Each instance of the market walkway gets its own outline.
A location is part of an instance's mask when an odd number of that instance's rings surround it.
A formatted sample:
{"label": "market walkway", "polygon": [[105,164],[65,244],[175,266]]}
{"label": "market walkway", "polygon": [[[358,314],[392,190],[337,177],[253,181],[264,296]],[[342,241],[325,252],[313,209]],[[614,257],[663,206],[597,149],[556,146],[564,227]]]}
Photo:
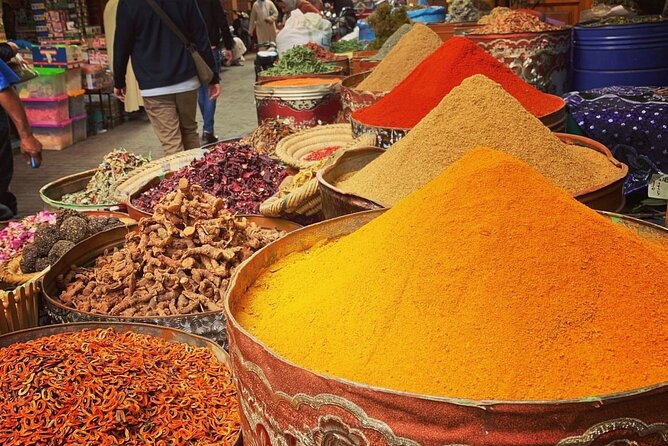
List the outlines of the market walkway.
{"label": "market walkway", "polygon": [[[146,117],[129,121],[107,132],[89,138],[62,151],[45,151],[43,155],[43,163],[40,168],[34,170],[25,165],[21,155],[15,156],[15,170],[11,188],[18,199],[20,215],[26,215],[44,209],[38,191],[43,185],[60,177],[96,167],[105,154],[118,147],[123,147],[132,152],[158,158],[162,156],[162,151]],[[222,138],[233,137],[253,130],[257,125],[253,95],[253,86],[254,76],[253,61],[249,58],[244,67],[228,67],[222,74],[222,93],[218,103],[216,118],[216,132]],[[198,116],[200,124],[202,118]]]}

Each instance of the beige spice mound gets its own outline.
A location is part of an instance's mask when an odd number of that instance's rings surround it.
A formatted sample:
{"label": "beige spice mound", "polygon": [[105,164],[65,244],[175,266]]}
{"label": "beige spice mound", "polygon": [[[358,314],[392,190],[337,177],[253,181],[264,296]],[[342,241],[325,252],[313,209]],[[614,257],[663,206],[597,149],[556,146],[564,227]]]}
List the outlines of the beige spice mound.
{"label": "beige spice mound", "polygon": [[427,26],[420,24],[415,24],[409,32],[405,34],[372,73],[356,87],[357,90],[366,91],[386,92],[391,90],[404,80],[420,63],[443,43],[440,37]]}
{"label": "beige spice mound", "polygon": [[534,168],[554,184],[577,196],[603,184],[608,184],[620,178],[623,173],[623,165],[612,161],[602,154],[586,148],[565,144],[498,84],[483,75],[475,75],[465,80],[448,95],[413,129],[384,153],[353,176],[336,184],[343,190],[366,198],[385,206],[392,206],[412,192],[419,189],[474,147],[482,145],[495,148],[522,160]]}

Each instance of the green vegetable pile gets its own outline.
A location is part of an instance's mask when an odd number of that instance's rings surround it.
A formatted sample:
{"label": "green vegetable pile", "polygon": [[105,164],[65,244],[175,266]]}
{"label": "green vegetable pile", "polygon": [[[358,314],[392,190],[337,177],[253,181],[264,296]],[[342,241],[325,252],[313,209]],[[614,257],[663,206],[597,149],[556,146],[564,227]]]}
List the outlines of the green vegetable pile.
{"label": "green vegetable pile", "polygon": [[357,39],[353,39],[349,40],[341,40],[331,43],[331,51],[335,53],[344,53],[348,52],[361,51],[366,48],[366,44],[362,42]]}
{"label": "green vegetable pile", "polygon": [[322,74],[334,71],[336,67],[331,64],[325,63],[320,61],[312,50],[304,46],[296,46],[284,52],[279,61],[275,66],[262,72],[261,75],[274,76],[281,76],[305,74]]}
{"label": "green vegetable pile", "polygon": [[387,2],[383,2],[369,17],[368,22],[374,31],[376,38],[370,45],[370,49],[380,49],[387,39],[399,28],[404,24],[409,23],[409,19],[407,15],[405,7],[400,7],[392,8]]}

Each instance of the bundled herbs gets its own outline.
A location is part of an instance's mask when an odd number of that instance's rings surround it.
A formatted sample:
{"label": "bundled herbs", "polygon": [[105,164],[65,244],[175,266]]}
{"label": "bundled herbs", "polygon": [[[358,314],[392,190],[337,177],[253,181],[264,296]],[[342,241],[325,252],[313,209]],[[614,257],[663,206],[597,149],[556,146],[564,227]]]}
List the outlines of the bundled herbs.
{"label": "bundled herbs", "polygon": [[128,316],[157,316],[180,315],[223,310],[223,298],[231,276],[237,267],[256,251],[285,234],[273,229],[263,229],[241,217],[237,217],[224,209],[225,201],[208,194],[199,186],[190,186],[187,179],[180,178],[177,191],[169,193],[158,205],[152,217],[142,219],[139,224],[139,231],[128,234],[124,246],[98,258],[93,268],[76,268],[58,280],[62,291],[60,298],[63,303],[79,310],[98,314]]}
{"label": "bundled herbs", "polygon": [[10,222],[0,233],[0,262],[4,262],[13,258],[21,253],[25,246],[33,242],[36,233],[39,228],[56,222],[56,214],[47,211],[43,211],[33,215],[29,216],[20,221]]}
{"label": "bundled herbs", "polygon": [[238,143],[222,143],[199,159],[179,170],[172,176],[133,200],[133,205],[147,212],[151,212],[164,197],[178,188],[179,180],[186,179],[192,184],[201,186],[205,192],[222,199],[223,206],[234,213],[257,214],[261,203],[274,194],[286,174],[282,165],[269,157],[258,153],[249,147]]}
{"label": "bundled herbs", "polygon": [[135,169],[149,162],[147,158],[127,152],[124,148],[113,150],[113,151],[106,155],[85,189],[75,193],[64,195],[61,199],[62,203],[81,205],[110,205],[115,204],[112,195],[115,186],[127,178],[128,175]]}
{"label": "bundled herbs", "polygon": [[262,75],[271,76],[300,75],[298,74],[322,74],[331,72],[336,69],[333,65],[321,61],[311,49],[306,46],[295,46],[282,54],[277,64],[273,67],[262,72]]}
{"label": "bundled herbs", "polygon": [[241,140],[240,143],[251,147],[257,152],[271,157],[275,157],[275,149],[280,140],[297,132],[299,128],[290,123],[287,119],[277,119],[265,119],[262,123],[255,131]]}
{"label": "bundled herbs", "polygon": [[366,48],[366,44],[357,38],[349,40],[339,40],[331,43],[331,51],[335,53],[345,53],[350,52],[361,51]]}
{"label": "bundled herbs", "polygon": [[376,38],[370,45],[373,49],[380,49],[387,39],[403,25],[410,22],[404,7],[398,7],[394,8],[386,2],[380,4],[372,14],[368,17],[368,22],[374,31]]}
{"label": "bundled herbs", "polygon": [[124,224],[116,217],[91,217],[73,210],[64,210],[55,215],[52,224],[42,225],[36,230],[33,241],[24,247],[20,264],[21,273],[27,274],[41,271],[52,265],[64,254],[79,242],[97,233]]}

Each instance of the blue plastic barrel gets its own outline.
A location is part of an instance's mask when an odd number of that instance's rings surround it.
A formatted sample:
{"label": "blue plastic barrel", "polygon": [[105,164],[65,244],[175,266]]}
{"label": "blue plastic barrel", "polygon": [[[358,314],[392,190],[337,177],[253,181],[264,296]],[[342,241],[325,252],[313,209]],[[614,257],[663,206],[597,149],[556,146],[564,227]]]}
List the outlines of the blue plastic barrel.
{"label": "blue plastic barrel", "polygon": [[661,22],[593,27],[575,26],[573,31],[572,74],[572,86],[576,91],[612,86],[668,86],[668,20]]}

